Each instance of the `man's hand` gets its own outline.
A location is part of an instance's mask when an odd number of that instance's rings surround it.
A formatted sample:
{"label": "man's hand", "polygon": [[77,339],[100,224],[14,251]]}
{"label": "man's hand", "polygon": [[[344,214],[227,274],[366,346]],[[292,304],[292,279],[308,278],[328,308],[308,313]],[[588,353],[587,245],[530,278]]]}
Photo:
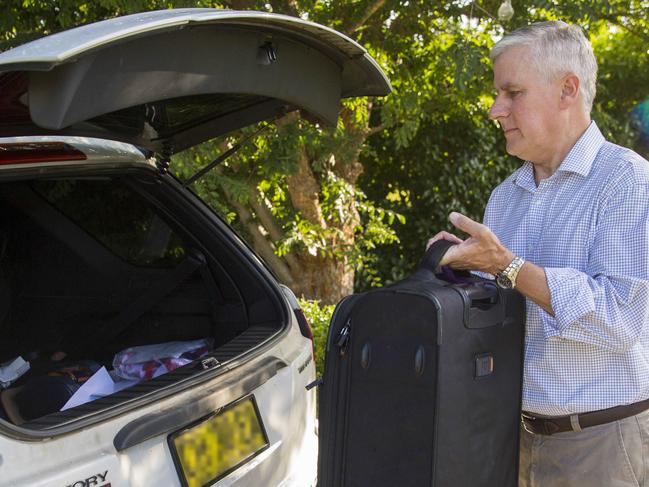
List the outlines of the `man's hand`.
{"label": "man's hand", "polygon": [[[469,234],[469,238],[463,241],[459,237],[447,232],[440,232],[427,242],[427,249],[435,240],[444,239],[457,244],[449,248],[439,265],[447,265],[453,268],[467,270],[476,270],[489,273],[493,275],[505,269],[515,256],[512,252],[502,245],[494,233],[486,226],[456,212],[452,212],[448,218],[456,228]],[[518,274],[516,282],[516,289],[541,307],[552,316],[554,316],[550,293],[544,269],[526,261]]]}
{"label": "man's hand", "polygon": [[428,241],[427,248],[435,241],[443,238],[457,244],[449,249],[439,265],[447,265],[454,269],[475,270],[495,274],[505,269],[514,258],[514,254],[502,245],[494,233],[486,226],[456,212],[449,214],[449,219],[456,228],[469,234],[469,238],[464,241],[449,232],[440,232]]}
{"label": "man's hand", "polygon": [[426,250],[435,242],[439,240],[446,240],[454,243],[459,244],[463,242],[463,240],[453,234],[445,231],[441,231],[433,237],[429,239],[426,245]]}

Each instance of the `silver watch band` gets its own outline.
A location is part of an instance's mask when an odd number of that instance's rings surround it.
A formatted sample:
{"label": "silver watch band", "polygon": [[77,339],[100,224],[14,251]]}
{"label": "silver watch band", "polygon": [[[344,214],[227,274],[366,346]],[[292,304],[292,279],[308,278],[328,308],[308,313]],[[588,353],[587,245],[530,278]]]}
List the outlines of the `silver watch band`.
{"label": "silver watch band", "polygon": [[517,277],[525,261],[522,257],[516,256],[503,272],[511,282],[512,287],[515,287]]}

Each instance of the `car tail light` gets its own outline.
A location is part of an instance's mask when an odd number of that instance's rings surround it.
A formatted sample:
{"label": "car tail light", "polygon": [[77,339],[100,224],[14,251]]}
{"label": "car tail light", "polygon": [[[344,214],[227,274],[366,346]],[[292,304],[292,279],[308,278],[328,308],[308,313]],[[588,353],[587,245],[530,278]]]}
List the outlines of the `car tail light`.
{"label": "car tail light", "polygon": [[313,332],[303,311],[300,307],[294,310],[302,335],[307,338],[311,340],[312,348],[312,353],[314,362],[316,357],[315,352],[314,339]]}
{"label": "car tail light", "polygon": [[24,164],[28,163],[51,162],[77,160],[86,160],[87,156],[81,151],[68,144],[61,142],[33,142],[31,143],[16,143],[0,144],[0,165]]}

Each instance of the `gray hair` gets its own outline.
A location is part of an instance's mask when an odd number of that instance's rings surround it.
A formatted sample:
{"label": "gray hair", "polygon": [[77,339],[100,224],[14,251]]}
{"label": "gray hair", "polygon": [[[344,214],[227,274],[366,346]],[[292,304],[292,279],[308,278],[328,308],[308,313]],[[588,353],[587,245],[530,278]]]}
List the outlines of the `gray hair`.
{"label": "gray hair", "polygon": [[548,82],[568,73],[574,73],[579,78],[582,101],[585,110],[588,115],[591,111],[596,92],[597,64],[591,45],[580,27],[560,21],[549,21],[536,23],[518,29],[508,34],[495,44],[490,53],[491,60],[495,62],[499,55],[511,47],[520,46],[526,46],[530,47],[531,61],[541,75],[545,77]]}

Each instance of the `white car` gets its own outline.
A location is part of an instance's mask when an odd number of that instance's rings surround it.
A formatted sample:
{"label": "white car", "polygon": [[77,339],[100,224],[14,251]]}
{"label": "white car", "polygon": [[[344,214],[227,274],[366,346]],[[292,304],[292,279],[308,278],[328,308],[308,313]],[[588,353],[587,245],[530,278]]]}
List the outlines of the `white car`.
{"label": "white car", "polygon": [[87,487],[162,486],[307,487],[316,484],[317,428],[314,390],[307,390],[315,375],[311,331],[290,289],[281,286],[249,248],[181,181],[168,172],[169,156],[205,140],[300,108],[324,123],[335,124],[341,97],[388,94],[391,86],[380,68],[361,46],[329,28],[295,18],[256,12],[189,9],[150,12],[104,21],[52,35],[0,54],[0,486]]}

